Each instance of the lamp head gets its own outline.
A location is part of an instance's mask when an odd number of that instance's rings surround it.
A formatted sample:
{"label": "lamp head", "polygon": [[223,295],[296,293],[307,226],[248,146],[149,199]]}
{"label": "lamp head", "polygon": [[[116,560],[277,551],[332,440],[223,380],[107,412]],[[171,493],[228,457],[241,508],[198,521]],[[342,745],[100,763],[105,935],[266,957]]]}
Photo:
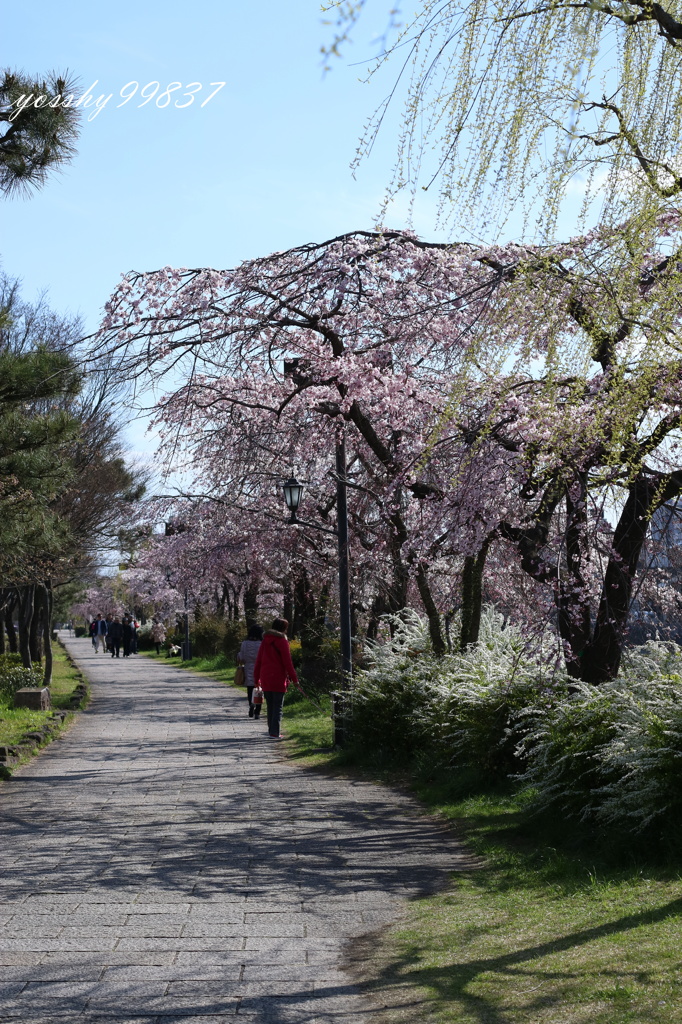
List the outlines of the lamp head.
{"label": "lamp head", "polygon": [[293,475],[283,483],[283,488],[285,501],[288,508],[294,516],[298,509],[304,488],[304,485],[298,482]]}

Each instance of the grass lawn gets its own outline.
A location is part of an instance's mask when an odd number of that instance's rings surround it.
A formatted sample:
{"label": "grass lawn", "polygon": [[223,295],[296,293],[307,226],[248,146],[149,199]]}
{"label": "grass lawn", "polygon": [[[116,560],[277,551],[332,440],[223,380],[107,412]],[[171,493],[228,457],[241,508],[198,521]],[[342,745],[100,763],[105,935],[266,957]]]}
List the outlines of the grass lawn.
{"label": "grass lawn", "polygon": [[358,947],[367,988],[386,1010],[387,1020],[415,1020],[414,989],[422,995],[425,1017],[446,1024],[613,1024],[682,1022],[682,953],[680,942],[682,879],[677,869],[632,864],[618,867],[592,863],[586,857],[544,844],[538,830],[525,825],[519,799],[488,796],[449,804],[430,799],[429,803],[453,821],[482,859],[482,867],[454,876],[452,886],[432,897],[412,902],[402,922],[383,934],[379,942]]}
{"label": "grass lawn", "polygon": [[[387,783],[399,777],[434,812],[446,817],[482,861],[480,867],[454,876],[451,885],[435,895],[411,902],[398,925],[355,943],[348,960],[386,1021],[403,1022],[426,1019],[437,1024],[676,1024],[682,1024],[682,857],[666,865],[648,863],[625,848],[586,853],[573,839],[571,827],[560,822],[541,826],[526,820],[523,799],[511,794],[491,794],[463,799],[449,797],[447,780],[429,781],[373,767],[351,751],[332,751],[328,705],[321,711],[295,693],[286,698],[283,727],[288,740],[282,746],[288,757],[330,772],[358,772]],[[186,667],[230,681],[235,670],[224,658],[184,663]]]}
{"label": "grass lawn", "polygon": [[[0,745],[10,746],[18,742],[25,733],[42,727],[51,713],[19,708],[0,702]],[[53,678],[50,690],[53,709],[65,708],[77,684],[84,682],[83,677],[68,658],[64,648],[56,641],[53,645]]]}

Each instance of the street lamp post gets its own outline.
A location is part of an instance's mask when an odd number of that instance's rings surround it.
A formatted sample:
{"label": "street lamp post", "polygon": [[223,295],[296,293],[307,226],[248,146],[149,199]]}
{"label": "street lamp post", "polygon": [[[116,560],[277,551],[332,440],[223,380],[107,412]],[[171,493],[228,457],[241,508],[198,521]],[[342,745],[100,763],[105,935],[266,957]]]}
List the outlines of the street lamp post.
{"label": "street lamp post", "polygon": [[[182,660],[190,660],[192,657],[192,651],[189,628],[188,601],[188,588],[185,586],[184,595],[184,615],[185,637],[184,643],[182,647]],[[166,568],[165,575],[170,586],[171,583],[172,573],[170,568]]]}
{"label": "street lamp post", "polygon": [[349,572],[345,442],[341,439],[337,442],[335,463],[336,473],[337,503],[337,529],[329,529],[318,524],[300,520],[297,515],[304,488],[292,475],[283,485],[285,500],[291,514],[289,523],[302,525],[337,536],[338,558],[340,630],[342,669],[346,686],[350,686],[352,679],[352,646]]}
{"label": "street lamp post", "polygon": [[191,660],[192,656],[192,651],[189,627],[188,602],[188,590],[186,586],[184,594],[184,605],[185,627],[185,640],[183,648],[183,660]]}

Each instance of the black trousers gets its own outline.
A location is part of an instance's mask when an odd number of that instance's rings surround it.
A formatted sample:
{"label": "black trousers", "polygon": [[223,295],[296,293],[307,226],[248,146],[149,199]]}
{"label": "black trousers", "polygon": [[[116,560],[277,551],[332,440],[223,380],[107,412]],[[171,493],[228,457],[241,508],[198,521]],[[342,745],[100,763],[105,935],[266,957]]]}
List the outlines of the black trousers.
{"label": "black trousers", "polygon": [[110,641],[110,648],[112,651],[112,657],[120,657],[120,649],[121,643],[119,638],[112,639]]}
{"label": "black trousers", "polygon": [[275,737],[279,737],[283,710],[284,692],[265,691],[265,698],[267,706],[268,725],[269,735]]}

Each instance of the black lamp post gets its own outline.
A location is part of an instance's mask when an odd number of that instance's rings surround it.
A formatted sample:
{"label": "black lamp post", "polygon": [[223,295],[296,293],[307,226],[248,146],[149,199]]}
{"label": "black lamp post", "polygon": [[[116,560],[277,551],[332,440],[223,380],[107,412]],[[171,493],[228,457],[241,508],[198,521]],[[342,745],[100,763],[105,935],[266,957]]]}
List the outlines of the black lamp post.
{"label": "black lamp post", "polygon": [[337,536],[339,565],[339,597],[342,670],[348,686],[352,680],[352,647],[348,547],[348,538],[345,443],[341,439],[336,446],[337,520],[337,530],[329,529],[318,524],[297,519],[297,514],[304,488],[292,475],[283,485],[285,501],[291,513],[289,524],[298,524]]}
{"label": "black lamp post", "polygon": [[[188,604],[188,588],[185,586],[184,595],[184,614],[185,636],[182,653],[182,660],[190,660],[192,657],[192,651],[189,627]],[[170,568],[166,568],[166,579],[170,585],[172,573]]]}

